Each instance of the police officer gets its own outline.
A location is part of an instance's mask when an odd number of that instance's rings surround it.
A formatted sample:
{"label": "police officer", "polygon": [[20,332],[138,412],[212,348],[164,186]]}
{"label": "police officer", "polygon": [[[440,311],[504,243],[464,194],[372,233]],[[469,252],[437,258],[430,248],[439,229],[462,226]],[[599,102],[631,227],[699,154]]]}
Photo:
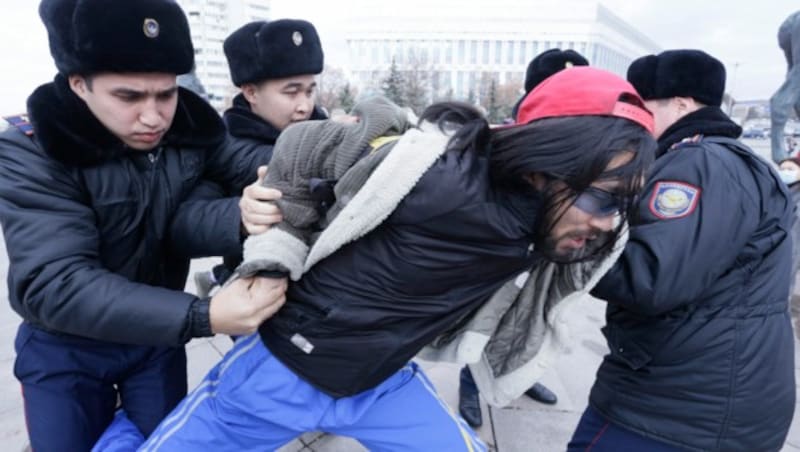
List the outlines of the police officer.
{"label": "police officer", "polygon": [[[315,105],[317,86],[315,76],[323,71],[324,56],[319,37],[313,25],[305,20],[282,19],[273,21],[257,21],[246,24],[235,31],[225,40],[223,47],[229,66],[232,82],[242,90],[233,100],[233,106],[223,114],[231,139],[228,145],[235,153],[257,154],[259,159],[268,162],[271,157],[274,144],[282,130],[291,124],[310,119],[327,119],[325,113]],[[225,263],[215,266],[213,270],[195,273],[194,277],[199,296],[207,296],[213,287],[224,282],[242,259],[238,252],[237,255],[225,257]],[[242,191],[236,187],[235,193]]]}
{"label": "police officer", "polygon": [[50,49],[59,73],[52,82],[35,89],[27,101],[31,126],[18,122],[0,135],[0,216],[10,262],[8,274],[9,297],[12,307],[23,319],[16,338],[15,375],[21,383],[32,450],[40,451],[89,450],[112,419],[118,399],[134,426],[147,435],[186,393],[186,358],[183,343],[194,337],[248,333],[281,305],[286,282],[257,278],[232,285],[209,300],[182,293],[190,256],[232,252],[240,248],[242,224],[236,197],[202,205],[182,203],[201,179],[213,180],[225,186],[243,186],[254,178],[259,161],[241,162],[222,145],[226,130],[220,118],[201,98],[176,86],[176,75],[191,71],[194,53],[187,20],[173,0],[142,0],[131,2],[44,0],[38,10],[49,35]]}
{"label": "police officer", "polygon": [[658,142],[657,158],[640,202],[639,219],[632,222],[629,241],[621,258],[592,292],[608,302],[604,332],[610,351],[599,368],[588,406],[570,443],[569,450],[634,450],[779,450],[786,437],[795,407],[794,344],[787,305],[792,253],[791,233],[793,202],[786,188],[770,165],[737,140],[742,130],[720,110],[725,81],[725,67],[715,58],[699,50],[672,50],[634,60],[627,75],[654,115]]}
{"label": "police officer", "polygon": [[[545,79],[563,69],[575,66],[588,66],[588,61],[581,55],[573,50],[549,49],[531,60],[526,70],[526,76],[524,86],[526,95]],[[479,391],[468,366],[464,366],[460,372],[459,391],[459,412],[467,423],[473,427],[480,427],[482,423],[482,416],[479,395]],[[550,405],[557,403],[557,395],[542,384],[537,382],[526,391],[525,395],[539,402]],[[516,119],[519,106],[526,96],[522,96],[513,109],[513,115]]]}

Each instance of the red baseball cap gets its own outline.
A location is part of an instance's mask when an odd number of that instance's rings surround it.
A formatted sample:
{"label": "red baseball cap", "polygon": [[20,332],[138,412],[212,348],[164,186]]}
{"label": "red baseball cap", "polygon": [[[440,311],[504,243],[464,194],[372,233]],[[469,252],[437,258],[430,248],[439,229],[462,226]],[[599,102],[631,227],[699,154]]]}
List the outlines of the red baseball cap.
{"label": "red baseball cap", "polygon": [[531,91],[521,102],[516,119],[518,125],[541,119],[554,117],[595,115],[621,117],[639,124],[652,134],[654,130],[654,117],[644,106],[644,102],[631,84],[622,78],[610,72],[589,66],[576,66],[562,70],[547,78]]}

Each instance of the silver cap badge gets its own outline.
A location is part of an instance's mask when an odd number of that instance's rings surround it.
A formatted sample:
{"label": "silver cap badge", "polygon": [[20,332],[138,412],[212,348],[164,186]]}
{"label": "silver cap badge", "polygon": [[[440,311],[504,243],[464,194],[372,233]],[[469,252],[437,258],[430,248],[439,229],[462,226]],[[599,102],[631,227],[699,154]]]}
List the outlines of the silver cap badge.
{"label": "silver cap badge", "polygon": [[145,18],[143,25],[143,31],[146,37],[151,38],[157,38],[160,32],[160,28],[159,24],[155,19],[151,18]]}
{"label": "silver cap badge", "polygon": [[302,34],[298,31],[294,31],[292,35],[292,40],[295,45],[296,46],[300,46],[303,42],[303,38]]}

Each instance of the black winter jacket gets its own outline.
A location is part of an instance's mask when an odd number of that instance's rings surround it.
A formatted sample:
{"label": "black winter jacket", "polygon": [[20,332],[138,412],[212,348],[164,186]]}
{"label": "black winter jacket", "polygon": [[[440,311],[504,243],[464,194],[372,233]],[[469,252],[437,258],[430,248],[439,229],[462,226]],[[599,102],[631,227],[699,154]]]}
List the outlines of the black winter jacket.
{"label": "black winter jacket", "polygon": [[183,292],[190,257],[231,253],[240,249],[240,213],[235,198],[211,203],[181,204],[202,178],[214,180],[225,186],[240,186],[253,179],[258,162],[239,160],[222,145],[225,132],[221,119],[207,103],[189,91],[180,88],[178,107],[173,123],[161,144],[150,152],[129,150],[92,115],[83,101],[74,95],[61,75],[54,82],[39,87],[28,99],[28,112],[35,131],[31,138],[13,127],[0,134],[0,215],[10,262],[8,274],[9,299],[14,310],[27,321],[45,330],[113,342],[152,345],[179,345],[197,335],[209,335],[208,302]]}
{"label": "black winter jacket", "polygon": [[659,141],[659,154],[644,191],[638,218],[631,227],[630,239],[620,260],[592,292],[608,302],[605,333],[610,350],[600,366],[589,403],[614,423],[660,441],[691,450],[758,451],[779,450],[786,437],[795,405],[794,342],[787,306],[792,246],[789,235],[792,224],[793,203],[786,188],[770,165],[733,139],[742,131],[717,108],[706,107],[683,118],[666,131]]}

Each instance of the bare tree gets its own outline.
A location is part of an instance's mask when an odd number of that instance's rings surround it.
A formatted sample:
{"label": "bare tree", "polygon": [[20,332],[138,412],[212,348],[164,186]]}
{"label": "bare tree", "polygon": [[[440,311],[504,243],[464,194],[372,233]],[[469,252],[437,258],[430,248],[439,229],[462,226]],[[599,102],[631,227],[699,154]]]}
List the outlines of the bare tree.
{"label": "bare tree", "polygon": [[524,92],[522,88],[522,83],[515,80],[513,80],[506,83],[498,85],[496,91],[496,101],[499,107],[498,110],[498,121],[501,122],[506,119],[513,119],[512,114],[513,107],[521,98]]}
{"label": "bare tree", "polygon": [[[329,111],[332,111],[337,108],[341,108],[348,112],[352,105],[352,99],[354,99],[357,93],[352,86],[341,69],[326,65],[318,81],[318,86],[317,105],[323,107]],[[343,105],[343,100],[349,100],[350,106]],[[342,96],[345,90],[347,91],[347,96]]]}
{"label": "bare tree", "polygon": [[411,55],[407,71],[405,71],[405,84],[404,89],[406,105],[412,109],[418,116],[430,103],[429,78],[429,70],[425,65],[422,59],[415,56]]}

